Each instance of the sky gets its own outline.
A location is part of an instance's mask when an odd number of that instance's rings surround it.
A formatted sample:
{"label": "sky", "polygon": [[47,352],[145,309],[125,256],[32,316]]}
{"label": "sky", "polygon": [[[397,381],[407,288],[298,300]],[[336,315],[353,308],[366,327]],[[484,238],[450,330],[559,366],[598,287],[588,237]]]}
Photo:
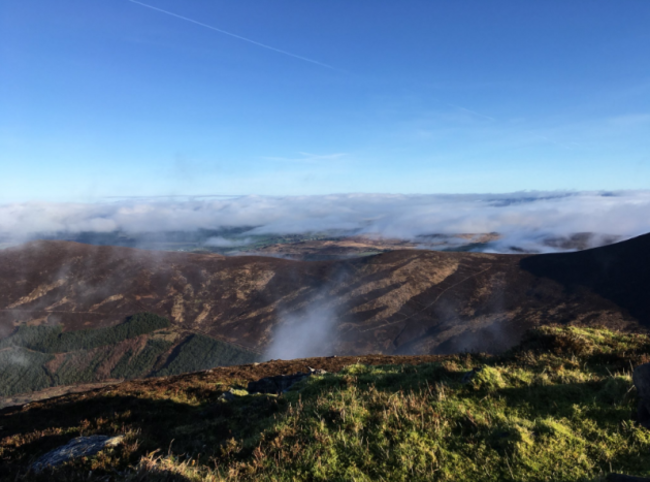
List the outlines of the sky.
{"label": "sky", "polygon": [[93,203],[126,196],[227,195],[298,196],[354,193],[455,194],[547,191],[647,190],[650,184],[650,1],[548,0],[541,2],[467,0],[463,1],[305,0],[144,0],[0,0],[0,203],[62,202]]}

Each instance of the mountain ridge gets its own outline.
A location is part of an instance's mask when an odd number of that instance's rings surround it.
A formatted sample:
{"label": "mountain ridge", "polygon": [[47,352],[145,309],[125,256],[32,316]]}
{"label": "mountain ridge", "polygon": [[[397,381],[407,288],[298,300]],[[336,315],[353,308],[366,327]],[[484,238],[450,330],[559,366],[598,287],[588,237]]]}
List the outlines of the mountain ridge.
{"label": "mountain ridge", "polygon": [[[549,323],[598,324],[618,329],[639,330],[650,325],[648,305],[643,296],[650,282],[644,271],[650,250],[650,234],[617,244],[574,253],[538,255],[508,255],[422,251],[393,251],[373,256],[335,261],[295,261],[265,257],[225,257],[217,255],[153,252],[121,247],[93,246],[61,241],[40,241],[0,251],[0,335],[6,336],[21,324],[60,324],[67,330],[115,325],[132,313],[147,311],[169,317],[173,325],[262,352],[273,343],[281,326],[300,331],[301,323],[320,313],[330,314],[332,331],[336,334],[329,350],[334,354],[383,353],[387,354],[442,353],[461,350],[500,351],[516,343],[528,327]],[[608,262],[614,271],[602,270]]]}

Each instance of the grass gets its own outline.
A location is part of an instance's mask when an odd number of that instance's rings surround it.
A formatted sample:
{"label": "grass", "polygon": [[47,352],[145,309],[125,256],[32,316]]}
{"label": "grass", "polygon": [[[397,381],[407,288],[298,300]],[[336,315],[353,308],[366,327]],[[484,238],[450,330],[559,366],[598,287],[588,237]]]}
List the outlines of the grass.
{"label": "grass", "polygon": [[[617,333],[599,329],[546,327],[533,330],[520,346],[503,356],[468,354],[445,357],[441,362],[417,365],[349,366],[337,373],[310,377],[282,396],[249,395],[241,389],[244,383],[219,384],[208,378],[176,378],[166,383],[133,385],[96,398],[88,397],[64,404],[43,406],[42,413],[16,411],[0,419],[5,426],[0,445],[0,460],[8,464],[10,476],[24,475],[27,463],[46,449],[81,433],[127,433],[127,444],[38,476],[31,474],[29,480],[250,481],[600,481],[609,471],[650,476],[650,432],[632,421],[637,397],[631,381],[631,367],[649,361],[650,340],[646,335]],[[237,395],[234,401],[224,402],[218,396],[228,389]],[[50,418],[57,411],[68,415],[55,421]],[[78,418],[66,414],[75,408]]]}

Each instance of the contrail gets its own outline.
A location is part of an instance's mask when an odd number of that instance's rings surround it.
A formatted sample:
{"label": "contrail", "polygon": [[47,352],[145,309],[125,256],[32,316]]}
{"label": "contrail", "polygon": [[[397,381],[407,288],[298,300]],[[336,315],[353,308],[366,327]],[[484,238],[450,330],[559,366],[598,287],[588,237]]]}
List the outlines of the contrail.
{"label": "contrail", "polygon": [[218,32],[253,44],[263,48],[277,52],[294,58],[315,64],[327,68],[334,70],[338,70],[336,68],[324,63],[285,51],[247,38],[215,27],[159,8],[134,0],[128,0],[128,1],[160,12],[198,25]]}

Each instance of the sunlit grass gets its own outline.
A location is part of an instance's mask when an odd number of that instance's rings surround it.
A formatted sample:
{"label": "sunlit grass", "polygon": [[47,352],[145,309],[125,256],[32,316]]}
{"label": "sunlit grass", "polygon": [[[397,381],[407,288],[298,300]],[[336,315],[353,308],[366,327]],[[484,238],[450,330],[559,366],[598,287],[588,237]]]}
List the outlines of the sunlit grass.
{"label": "sunlit grass", "polygon": [[[121,448],[49,474],[47,480],[62,480],[63,473],[87,473],[90,465],[98,475],[116,477],[115,467],[122,471],[120,476],[136,480],[383,481],[439,480],[444,481],[596,481],[611,471],[640,475],[650,475],[650,432],[632,421],[637,396],[631,381],[631,367],[647,360],[649,339],[644,335],[614,333],[604,330],[576,328],[541,328],[532,332],[520,347],[501,357],[463,354],[440,362],[413,366],[379,366],[351,365],[338,373],[310,377],[282,396],[248,395],[237,386],[235,401],[202,402],[210,389],[134,395],[172,400],[185,411],[185,415],[163,421],[174,443],[171,449],[146,431],[134,428],[134,416],[121,414],[122,420],[94,422],[95,433],[111,422],[115,431],[120,422],[130,430],[130,449]],[[232,387],[213,386],[216,395]]]}

